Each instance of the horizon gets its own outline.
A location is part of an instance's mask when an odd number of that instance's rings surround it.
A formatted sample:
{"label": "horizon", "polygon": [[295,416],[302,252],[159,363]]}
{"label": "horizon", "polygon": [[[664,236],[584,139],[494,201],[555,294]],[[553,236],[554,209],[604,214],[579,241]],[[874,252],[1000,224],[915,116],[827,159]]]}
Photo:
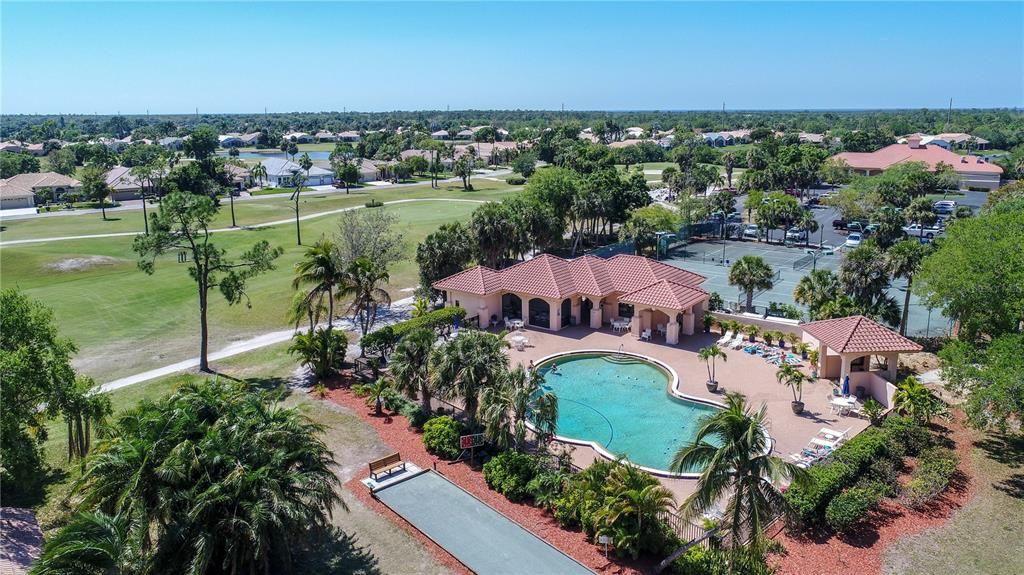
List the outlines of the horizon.
{"label": "horizon", "polygon": [[[1,112],[5,115],[162,115],[215,114],[318,111],[362,113],[508,110],[587,112],[699,112],[730,111],[846,111],[946,109],[951,96],[956,109],[1014,109],[1024,106],[1024,30],[1024,4],[1015,2],[870,4],[852,3],[585,4],[452,3],[439,6],[425,3],[180,3],[3,3]],[[930,39],[960,36],[966,28],[985,38],[985,51],[945,48]],[[145,43],[133,41],[137,30],[161,40]],[[298,18],[294,26],[280,27],[283,12]],[[74,42],[40,42],[39,29],[52,39],[69,38]]]}

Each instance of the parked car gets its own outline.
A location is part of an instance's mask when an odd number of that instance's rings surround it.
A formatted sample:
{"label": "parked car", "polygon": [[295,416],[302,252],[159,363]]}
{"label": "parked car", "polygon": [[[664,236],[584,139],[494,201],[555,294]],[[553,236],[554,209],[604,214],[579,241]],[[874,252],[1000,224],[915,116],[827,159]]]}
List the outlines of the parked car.
{"label": "parked car", "polygon": [[840,218],[841,219],[836,219],[832,221],[832,226],[834,230],[843,230],[847,229],[848,223],[846,219]]}
{"label": "parked car", "polygon": [[942,200],[934,203],[933,207],[933,211],[938,214],[950,214],[954,213],[958,205],[957,201],[949,200]]}
{"label": "parked car", "polygon": [[788,241],[797,241],[802,242],[807,240],[807,231],[803,229],[793,227],[788,229],[784,238]]}
{"label": "parked car", "polygon": [[742,237],[746,238],[750,238],[757,239],[760,235],[760,231],[758,225],[754,224],[746,224],[743,228],[742,233]]}
{"label": "parked car", "polygon": [[735,211],[727,215],[727,222],[732,223],[742,223],[742,215],[739,211]]}
{"label": "parked car", "polygon": [[832,225],[834,230],[847,230],[861,232],[867,224],[867,221],[861,220],[847,220],[843,218],[833,220]]}
{"label": "parked car", "polygon": [[922,226],[918,223],[914,223],[902,228],[905,233],[909,236],[926,238],[930,240],[937,235],[941,235],[945,233],[944,227],[934,226]]}
{"label": "parked car", "polygon": [[844,246],[848,248],[855,248],[861,245],[863,238],[862,234],[857,232],[853,232],[848,235],[846,240]]}
{"label": "parked car", "polygon": [[877,232],[879,225],[877,224],[869,224],[864,228],[863,233],[864,237],[869,237]]}

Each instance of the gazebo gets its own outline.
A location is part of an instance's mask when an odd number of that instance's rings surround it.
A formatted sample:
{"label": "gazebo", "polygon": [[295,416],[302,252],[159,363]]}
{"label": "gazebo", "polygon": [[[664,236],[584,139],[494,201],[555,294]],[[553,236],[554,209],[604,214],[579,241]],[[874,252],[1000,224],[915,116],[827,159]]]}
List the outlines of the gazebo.
{"label": "gazebo", "polygon": [[[921,346],[892,330],[864,316],[857,315],[848,317],[817,321],[802,325],[804,342],[817,347],[819,351],[818,370],[820,377],[843,380],[849,374],[851,386],[862,386],[887,407],[890,392],[881,393],[881,389],[888,389],[885,384],[895,379],[900,354],[921,351]],[[870,356],[882,356],[885,360],[887,369],[871,371]]]}

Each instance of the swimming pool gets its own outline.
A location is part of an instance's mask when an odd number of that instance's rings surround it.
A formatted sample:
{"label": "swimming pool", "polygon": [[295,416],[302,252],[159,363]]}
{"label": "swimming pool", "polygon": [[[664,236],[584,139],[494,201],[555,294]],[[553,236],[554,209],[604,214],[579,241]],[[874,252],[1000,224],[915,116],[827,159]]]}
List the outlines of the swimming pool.
{"label": "swimming pool", "polygon": [[554,393],[559,398],[556,436],[569,442],[589,443],[607,457],[626,456],[631,462],[656,472],[667,473],[676,452],[694,439],[701,418],[718,410],[714,405],[680,398],[671,394],[669,388],[676,376],[667,368],[637,355],[608,352],[581,352],[562,355],[540,362],[537,367],[544,378],[542,389]]}

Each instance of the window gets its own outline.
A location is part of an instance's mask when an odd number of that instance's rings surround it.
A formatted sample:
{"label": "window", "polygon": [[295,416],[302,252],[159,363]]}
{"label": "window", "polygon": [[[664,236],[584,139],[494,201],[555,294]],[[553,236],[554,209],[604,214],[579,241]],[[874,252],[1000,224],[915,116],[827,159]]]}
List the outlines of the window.
{"label": "window", "polygon": [[634,313],[634,306],[630,304],[619,303],[618,308],[618,316],[622,317],[629,318],[633,317]]}

